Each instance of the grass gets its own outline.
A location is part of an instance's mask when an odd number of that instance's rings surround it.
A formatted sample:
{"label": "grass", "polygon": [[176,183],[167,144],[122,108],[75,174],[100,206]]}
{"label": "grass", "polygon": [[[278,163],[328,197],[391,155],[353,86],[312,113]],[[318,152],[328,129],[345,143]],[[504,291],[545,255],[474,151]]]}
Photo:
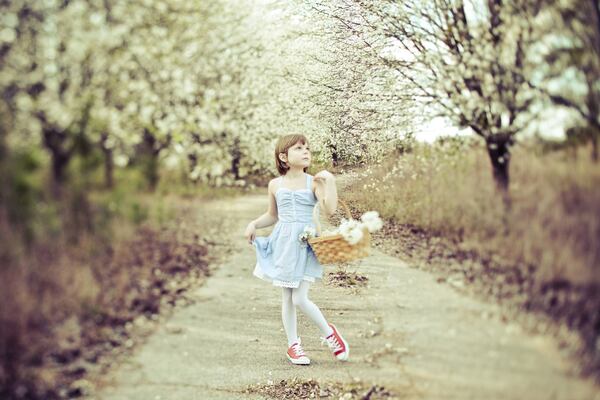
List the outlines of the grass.
{"label": "grass", "polygon": [[506,212],[493,183],[488,157],[481,145],[475,144],[457,145],[419,145],[410,153],[384,160],[381,164],[365,169],[360,180],[354,183],[344,195],[365,210],[378,210],[382,217],[422,229],[432,234],[450,238],[462,248],[501,257],[515,265],[523,264],[536,266],[536,276],[543,281],[564,279],[577,284],[600,283],[600,247],[597,242],[600,235],[600,167],[590,161],[584,152],[575,158],[561,152],[542,154],[523,148],[516,147],[512,155],[510,192],[513,206]]}
{"label": "grass", "polygon": [[[245,191],[240,188],[210,188],[203,185],[181,187],[165,179],[154,194],[143,190],[133,171],[119,171],[114,189],[104,190],[100,184],[87,186],[75,181],[66,187],[60,201],[53,201],[47,196],[40,196],[31,207],[31,226],[26,227],[32,240],[24,241],[21,230],[10,223],[4,209],[0,209],[0,234],[3,242],[0,248],[0,292],[4,296],[0,306],[0,397],[27,391],[26,398],[52,398],[52,388],[61,382],[62,376],[52,376],[49,369],[41,367],[50,359],[65,363],[81,351],[83,335],[99,334],[95,327],[84,328],[86,320],[97,323],[120,324],[134,318],[136,313],[156,312],[166,287],[156,286],[180,272],[199,270],[204,260],[204,249],[195,243],[180,243],[176,236],[163,233],[162,228],[171,225],[178,211],[178,198],[187,197],[199,201],[238,195]],[[157,266],[166,270],[161,276],[154,275]]]}

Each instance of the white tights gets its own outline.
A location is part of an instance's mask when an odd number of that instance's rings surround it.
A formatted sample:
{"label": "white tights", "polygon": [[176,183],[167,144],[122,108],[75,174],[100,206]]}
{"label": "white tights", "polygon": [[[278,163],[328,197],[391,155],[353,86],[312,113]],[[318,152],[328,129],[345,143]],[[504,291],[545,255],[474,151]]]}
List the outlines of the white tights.
{"label": "white tights", "polygon": [[297,329],[297,325],[296,306],[316,324],[326,338],[328,336],[334,332],[327,322],[321,311],[313,302],[308,299],[308,291],[311,283],[307,281],[301,281],[298,288],[290,288],[282,287],[282,318],[284,327],[287,337],[289,347],[298,340]]}

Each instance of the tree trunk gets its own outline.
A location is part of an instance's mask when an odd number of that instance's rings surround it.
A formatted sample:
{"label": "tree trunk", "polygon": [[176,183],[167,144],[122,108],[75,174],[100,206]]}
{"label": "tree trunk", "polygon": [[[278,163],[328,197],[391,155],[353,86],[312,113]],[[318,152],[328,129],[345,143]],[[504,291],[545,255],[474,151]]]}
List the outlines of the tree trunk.
{"label": "tree trunk", "polygon": [[510,158],[510,151],[509,147],[512,143],[512,139],[509,135],[496,134],[486,138],[487,149],[491,164],[493,176],[498,194],[502,197],[503,212],[501,215],[503,233],[506,237],[510,231],[510,213],[512,206],[509,190],[510,178],[509,174]]}
{"label": "tree trunk", "polygon": [[236,180],[240,178],[239,173],[239,167],[241,160],[241,156],[242,156],[240,148],[240,141],[238,137],[234,138],[233,146],[231,152],[232,157],[231,168],[233,175]]}
{"label": "tree trunk", "polygon": [[195,182],[199,179],[193,174],[192,174],[196,168],[198,164],[198,158],[196,154],[194,153],[188,153],[187,156],[189,162],[189,166],[187,176],[186,174],[186,179],[191,179],[192,182]]}
{"label": "tree trunk", "polygon": [[335,168],[338,164],[339,163],[339,159],[337,149],[335,146],[331,145],[330,146],[332,162],[332,167]]}
{"label": "tree trunk", "polygon": [[158,157],[161,149],[158,144],[156,139],[148,129],[144,129],[143,141],[144,145],[143,150],[144,173],[148,182],[150,191],[154,191],[158,185],[159,177],[158,167],[159,167]]}
{"label": "tree trunk", "polygon": [[509,135],[497,134],[491,136],[486,139],[487,148],[492,168],[493,177],[498,191],[502,197],[505,209],[505,211],[509,211],[511,207],[511,200],[509,190],[510,178],[509,174],[510,158],[510,150],[509,148],[512,143],[512,139]]}
{"label": "tree trunk", "polygon": [[43,140],[45,147],[49,150],[51,154],[52,184],[51,189],[52,193],[56,198],[60,197],[62,187],[67,178],[66,173],[66,168],[70,160],[73,153],[74,148],[73,144],[69,149],[65,149],[65,145],[68,137],[67,133],[53,128],[43,128]]}
{"label": "tree trunk", "polygon": [[152,152],[149,162],[148,169],[148,176],[150,185],[150,189],[153,193],[155,191],[159,181],[159,173],[158,169],[159,165],[158,158],[158,152]]}
{"label": "tree trunk", "polygon": [[51,192],[54,198],[60,198],[62,193],[62,188],[67,179],[66,169],[68,164],[70,160],[70,156],[61,151],[55,151],[50,148],[51,154],[51,165],[52,171]]}
{"label": "tree trunk", "polygon": [[105,187],[108,189],[112,189],[114,186],[114,170],[113,153],[112,149],[103,148],[104,158],[104,171]]}
{"label": "tree trunk", "polygon": [[64,153],[60,152],[52,152],[52,169],[54,181],[61,185],[65,182],[66,178],[66,169],[69,159]]}
{"label": "tree trunk", "polygon": [[101,147],[104,157],[104,170],[105,188],[110,189],[114,187],[114,163],[113,150],[106,145],[109,136],[106,132],[101,135]]}

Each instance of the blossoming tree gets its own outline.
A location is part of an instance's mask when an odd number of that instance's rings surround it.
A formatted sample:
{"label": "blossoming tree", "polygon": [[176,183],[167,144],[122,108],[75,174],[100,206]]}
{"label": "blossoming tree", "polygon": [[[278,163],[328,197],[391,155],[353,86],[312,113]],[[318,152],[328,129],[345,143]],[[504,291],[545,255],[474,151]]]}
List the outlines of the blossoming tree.
{"label": "blossoming tree", "polygon": [[486,142],[494,179],[502,193],[507,194],[509,185],[510,148],[516,136],[535,116],[527,111],[537,95],[525,77],[535,67],[528,55],[528,50],[535,41],[535,25],[536,4],[527,0],[501,1],[451,1],[445,0],[426,2],[410,0],[401,2],[341,0],[333,3],[319,1],[314,5],[339,18],[339,9],[353,8],[361,17],[360,21],[344,20],[351,28],[358,25],[361,29],[353,29],[361,43],[378,55],[381,63],[391,69],[412,86],[412,95],[424,106],[438,114],[451,118],[457,125],[470,128]]}

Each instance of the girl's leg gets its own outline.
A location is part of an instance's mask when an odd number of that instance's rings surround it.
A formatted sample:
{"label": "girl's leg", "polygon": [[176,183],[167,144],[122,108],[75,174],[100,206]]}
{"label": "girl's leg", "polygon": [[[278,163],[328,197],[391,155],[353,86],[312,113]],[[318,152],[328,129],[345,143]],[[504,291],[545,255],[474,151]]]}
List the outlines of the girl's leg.
{"label": "girl's leg", "polygon": [[301,281],[299,287],[293,290],[292,297],[293,304],[299,307],[305,315],[306,314],[318,327],[326,338],[333,333],[333,329],[328,324],[320,309],[311,301],[308,298],[308,291],[310,287],[310,282],[306,281]]}
{"label": "girl's leg", "polygon": [[292,288],[282,287],[282,319],[285,331],[287,336],[288,342],[288,346],[290,346],[297,341],[298,337],[297,332],[297,322],[296,309],[292,299]]}

